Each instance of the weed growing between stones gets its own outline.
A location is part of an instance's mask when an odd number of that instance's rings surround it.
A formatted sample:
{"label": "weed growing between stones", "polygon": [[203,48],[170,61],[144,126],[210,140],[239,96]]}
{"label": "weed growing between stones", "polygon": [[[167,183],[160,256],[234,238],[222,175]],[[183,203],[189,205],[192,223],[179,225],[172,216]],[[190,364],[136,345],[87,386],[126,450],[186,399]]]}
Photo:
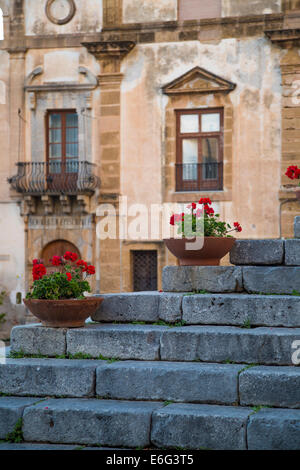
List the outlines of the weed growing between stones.
{"label": "weed growing between stones", "polygon": [[4,442],[16,443],[20,443],[23,442],[23,435],[22,428],[23,422],[22,418],[19,418],[12,432],[8,433],[4,440]]}
{"label": "weed growing between stones", "polygon": [[[104,360],[108,362],[108,363],[112,363],[118,361],[118,358],[111,357],[113,358],[105,357],[100,354],[99,356],[95,358],[88,354],[80,352],[73,354],[60,355],[56,355],[53,359],[58,359],[81,360]],[[13,359],[30,358],[39,358],[43,359],[48,358],[50,357],[45,355],[39,354],[26,354],[22,351],[11,351],[8,357]]]}
{"label": "weed growing between stones", "polygon": [[265,408],[272,408],[271,406],[265,405],[259,405],[252,407],[252,411],[253,410],[251,414],[250,412],[250,415],[248,416],[250,416],[257,413],[258,412],[262,409]]}
{"label": "weed growing between stones", "polygon": [[177,327],[181,327],[186,325],[186,321],[185,320],[181,320],[177,322],[173,323],[168,323],[162,320],[159,321],[152,324],[155,325],[162,326],[166,326],[170,328]]}
{"label": "weed growing between stones", "polygon": [[163,406],[167,406],[174,403],[172,402],[174,401],[164,401],[163,404]]}
{"label": "weed growing between stones", "polygon": [[253,364],[249,364],[244,367],[239,371],[238,370],[238,375],[239,375],[246,370],[250,368],[258,366],[258,364],[254,363]]}
{"label": "weed growing between stones", "polygon": [[247,319],[246,319],[241,327],[242,328],[251,329],[251,322],[249,318]]}

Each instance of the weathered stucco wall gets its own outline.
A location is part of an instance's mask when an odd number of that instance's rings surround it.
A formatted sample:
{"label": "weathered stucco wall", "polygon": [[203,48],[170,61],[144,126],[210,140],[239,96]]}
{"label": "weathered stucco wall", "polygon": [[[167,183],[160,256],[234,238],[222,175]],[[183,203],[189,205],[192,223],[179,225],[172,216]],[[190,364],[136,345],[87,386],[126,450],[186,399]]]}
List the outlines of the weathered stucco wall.
{"label": "weathered stucco wall", "polygon": [[5,312],[5,323],[0,325],[0,338],[5,339],[9,337],[10,328],[16,324],[24,322],[25,314],[24,305],[16,303],[16,293],[21,292],[23,298],[25,294],[25,241],[24,222],[20,214],[19,206],[15,203],[0,203],[0,291],[6,291],[4,303],[0,308],[0,314]]}
{"label": "weathered stucco wall", "polygon": [[123,22],[126,23],[144,22],[161,21],[171,21],[177,19],[177,0],[132,0],[123,0]]}
{"label": "weathered stucco wall", "polygon": [[87,0],[76,2],[76,12],[71,21],[66,24],[61,25],[53,24],[47,17],[45,12],[46,0],[24,0],[25,24],[25,35],[54,34],[72,34],[84,32],[97,32],[101,31],[102,25],[102,0]]}
{"label": "weathered stucco wall", "polygon": [[0,51],[0,125],[0,164],[0,201],[9,200],[9,188],[6,182],[6,179],[9,175],[11,164],[10,166],[9,151],[9,105],[8,101],[9,97],[8,91],[9,77],[9,54],[5,51]]}
{"label": "weathered stucco wall", "polygon": [[232,16],[255,15],[264,14],[277,13],[281,11],[281,6],[282,0],[253,0],[249,1],[245,0],[222,0],[222,16],[225,17]]}
{"label": "weathered stucco wall", "polygon": [[[125,76],[122,88],[123,92],[122,103],[122,193],[128,196],[130,202],[151,204],[159,201],[161,197],[162,167],[164,161],[165,145],[164,114],[168,99],[161,91],[162,86],[185,73],[197,65],[237,84],[236,89],[229,95],[233,105],[233,195],[232,202],[220,202],[221,215],[232,221],[239,220],[244,227],[243,236],[252,238],[277,237],[279,233],[278,204],[273,204],[277,200],[280,181],[281,135],[281,99],[280,52],[273,48],[265,38],[245,39],[247,40],[226,39],[217,44],[202,44],[198,42],[146,45],[137,47],[126,59],[123,66]],[[207,95],[205,106],[210,107],[213,102],[212,95]],[[191,98],[189,108],[196,107]],[[185,200],[189,201],[188,193]]]}

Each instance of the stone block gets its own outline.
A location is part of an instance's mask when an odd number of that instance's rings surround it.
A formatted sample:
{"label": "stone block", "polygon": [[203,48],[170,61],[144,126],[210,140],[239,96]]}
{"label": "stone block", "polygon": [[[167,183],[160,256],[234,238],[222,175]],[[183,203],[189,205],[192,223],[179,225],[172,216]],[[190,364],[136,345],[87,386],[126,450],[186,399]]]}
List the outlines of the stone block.
{"label": "stone block", "polygon": [[285,265],[292,266],[300,266],[300,239],[289,239],[285,240]]}
{"label": "stone block", "polygon": [[245,290],[250,293],[264,293],[268,294],[272,293],[279,294],[290,294],[295,290],[300,292],[300,267],[289,267],[285,266],[269,267],[257,267],[251,266],[249,267],[243,267],[243,282]]}
{"label": "stone block", "polygon": [[97,369],[96,378],[96,393],[103,398],[134,400],[151,400],[183,402],[233,404],[238,401],[237,389],[238,379],[238,372],[242,369],[242,365],[215,364],[152,362],[143,362],[125,361],[106,365]]}
{"label": "stone block", "polygon": [[92,357],[97,358],[101,355],[105,357],[123,359],[152,360],[159,360],[159,355],[160,337],[162,332],[169,328],[167,327],[140,325],[131,325],[121,324],[117,325],[105,324],[103,325],[90,325],[84,328],[76,329],[70,329],[67,333],[67,352],[73,354],[80,353],[80,352],[91,355]]}
{"label": "stone block", "polygon": [[182,294],[168,293],[159,293],[159,309],[158,311],[159,319],[169,323],[173,323],[182,320],[182,304],[183,296]]}
{"label": "stone block", "polygon": [[92,317],[93,321],[106,322],[112,322],[116,321],[121,322],[128,322],[137,321],[154,322],[158,321],[159,296],[159,292],[143,292],[139,293],[132,293],[112,294],[100,295],[104,297],[103,302]]}
{"label": "stone block", "polygon": [[264,405],[285,408],[300,408],[300,368],[290,367],[275,367],[261,366],[247,369],[240,374],[239,383],[239,392],[241,405]]}
{"label": "stone block", "polygon": [[212,405],[180,404],[173,404],[157,410],[153,414],[152,423],[151,442],[158,447],[178,447],[190,449],[235,450],[246,450],[246,430],[248,417],[252,410],[247,408]]}
{"label": "stone block", "polygon": [[296,238],[300,238],[300,216],[296,216],[294,220],[294,237]]}
{"label": "stone block", "polygon": [[35,403],[37,400],[36,398],[12,397],[0,397],[0,439],[4,439],[7,435],[9,433],[13,431],[18,420],[22,418],[25,407],[29,406]]}
{"label": "stone block", "polygon": [[261,409],[260,411],[250,416],[247,432],[248,450],[300,450],[300,410],[278,409]]}
{"label": "stone block", "polygon": [[0,393],[11,394],[18,396],[57,396],[80,397],[87,397],[95,395],[95,372],[97,365],[100,369],[102,362],[85,360],[40,359],[8,359],[5,365],[0,365]]}
{"label": "stone block", "polygon": [[234,265],[279,265],[283,263],[284,251],[284,241],[279,239],[262,239],[260,240],[236,240],[236,241],[230,253],[230,262]]}
{"label": "stone block", "polygon": [[248,329],[226,326],[186,326],[184,327],[172,328],[167,331],[162,333],[160,355],[162,361],[188,361],[221,362],[229,361],[237,363],[276,365],[292,365],[292,343],[300,338],[300,328],[270,328],[264,327],[252,329]]}
{"label": "stone block", "polygon": [[150,426],[152,412],[163,405],[156,403],[116,401],[90,399],[49,399],[40,404],[26,409],[23,418],[23,432],[25,441],[70,444],[80,444],[101,445],[110,447],[121,446],[132,448],[150,446]]}
{"label": "stone block", "polygon": [[182,309],[182,318],[187,324],[230,325],[243,326],[247,322],[252,326],[269,326],[300,327],[300,297],[294,296],[277,295],[269,296],[250,294],[199,294],[197,295],[189,295],[183,296]]}
{"label": "stone block", "polygon": [[62,355],[66,353],[66,329],[58,328],[50,328],[41,326],[41,324],[31,324],[24,326],[17,326],[12,329],[11,336],[11,351],[22,352],[25,354],[39,354],[51,357],[58,355]]}
{"label": "stone block", "polygon": [[166,292],[190,292],[204,290],[210,292],[222,293],[225,292],[234,292],[242,290],[242,271],[240,267],[228,266],[166,266],[163,270],[163,290]]}

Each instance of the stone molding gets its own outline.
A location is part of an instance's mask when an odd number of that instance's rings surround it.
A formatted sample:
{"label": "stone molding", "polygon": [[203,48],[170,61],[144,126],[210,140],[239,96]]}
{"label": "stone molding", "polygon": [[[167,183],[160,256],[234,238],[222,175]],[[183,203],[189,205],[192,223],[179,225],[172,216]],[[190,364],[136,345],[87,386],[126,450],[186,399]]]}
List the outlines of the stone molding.
{"label": "stone molding", "polygon": [[63,25],[71,21],[75,14],[76,10],[76,6],[74,0],[64,0],[68,3],[69,7],[69,12],[64,18],[60,19],[56,18],[51,12],[51,9],[52,5],[58,0],[48,0],[46,4],[45,11],[47,18],[53,23],[59,25]]}

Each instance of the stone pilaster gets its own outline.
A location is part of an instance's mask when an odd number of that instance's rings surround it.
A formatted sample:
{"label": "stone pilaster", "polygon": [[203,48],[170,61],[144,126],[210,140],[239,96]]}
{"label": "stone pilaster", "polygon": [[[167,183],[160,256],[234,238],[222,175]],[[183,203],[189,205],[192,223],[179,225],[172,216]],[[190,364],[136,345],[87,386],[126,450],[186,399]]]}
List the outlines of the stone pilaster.
{"label": "stone pilaster", "polygon": [[115,213],[116,231],[116,239],[110,239],[102,240],[98,252],[98,260],[101,272],[101,277],[100,288],[101,292],[117,292],[121,290],[121,267],[122,263],[120,246],[119,231],[119,197],[121,194],[120,165],[121,101],[121,85],[123,76],[120,71],[122,59],[133,49],[135,43],[130,41],[118,41],[110,42],[84,43],[90,53],[96,57],[100,65],[101,73],[98,77],[98,81],[100,89],[100,116],[99,125],[100,147],[100,167],[101,189],[98,201],[99,204],[110,204],[114,209]]}

